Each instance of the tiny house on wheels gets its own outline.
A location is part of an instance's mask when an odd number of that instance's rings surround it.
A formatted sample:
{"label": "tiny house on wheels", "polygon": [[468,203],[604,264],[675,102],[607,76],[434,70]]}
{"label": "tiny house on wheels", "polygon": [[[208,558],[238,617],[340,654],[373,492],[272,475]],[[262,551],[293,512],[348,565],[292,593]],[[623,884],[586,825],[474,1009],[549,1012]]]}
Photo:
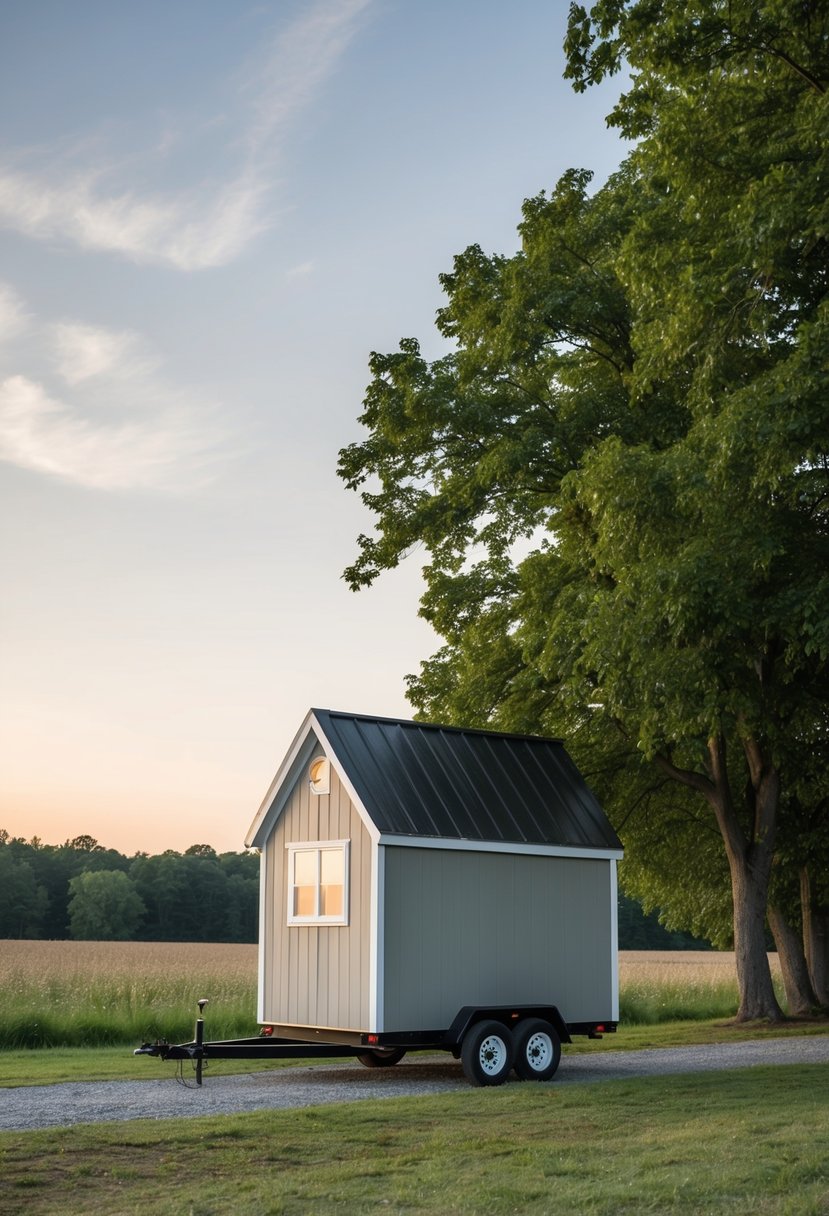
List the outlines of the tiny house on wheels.
{"label": "tiny house on wheels", "polygon": [[623,849],[607,818],[560,741],[314,709],[306,716],[249,830],[246,843],[261,854],[258,1014],[261,1039],[205,1045],[197,1022],[196,1042],[183,1048],[145,1049],[172,1058],[272,1054],[352,1054],[370,1068],[394,1064],[411,1048],[443,1049],[462,1059],[465,1073],[474,1084],[501,1084],[513,1068],[521,1079],[549,1079],[558,1066],[563,1041],[615,1031],[618,1018],[617,901],[616,865]]}
{"label": "tiny house on wheels", "polygon": [[463,1009],[486,1010],[522,1038],[522,1019],[512,1022],[513,1009],[556,1008],[559,1037],[614,1028],[618,1019],[616,866],[622,844],[560,741],[312,709],[304,721],[248,833],[246,844],[261,850],[259,1020],[279,1036],[359,1036],[364,1042],[412,1046],[445,1036]]}

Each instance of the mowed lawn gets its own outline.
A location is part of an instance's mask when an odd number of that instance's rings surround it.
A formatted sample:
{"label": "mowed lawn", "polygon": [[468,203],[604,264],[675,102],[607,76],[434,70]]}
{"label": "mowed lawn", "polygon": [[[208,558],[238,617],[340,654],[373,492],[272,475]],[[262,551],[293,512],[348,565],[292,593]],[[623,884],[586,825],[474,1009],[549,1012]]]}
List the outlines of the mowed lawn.
{"label": "mowed lawn", "polygon": [[612,1216],[642,1213],[823,1216],[829,1211],[829,1092],[824,1067],[764,1067],[727,1073],[621,1081],[571,1087],[527,1083],[434,1097],[370,1101],[336,1106],[162,1122],[148,1121],[0,1135],[0,1215],[131,1216],[262,1216],[279,1213],[516,1213]]}

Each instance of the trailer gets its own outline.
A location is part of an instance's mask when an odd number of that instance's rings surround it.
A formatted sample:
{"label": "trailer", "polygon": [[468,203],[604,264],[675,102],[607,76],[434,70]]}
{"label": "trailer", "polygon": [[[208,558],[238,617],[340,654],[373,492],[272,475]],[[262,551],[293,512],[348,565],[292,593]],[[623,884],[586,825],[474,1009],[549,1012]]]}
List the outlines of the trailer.
{"label": "trailer", "polygon": [[367,1067],[391,1066],[412,1050],[447,1051],[459,1060],[474,1085],[500,1085],[513,1069],[523,1079],[548,1080],[558,1068],[562,1043],[615,1031],[618,1020],[617,898],[616,866],[623,849],[605,814],[559,740],[311,709],[300,728],[249,830],[245,844],[261,853],[257,1038],[221,1043],[205,1043],[201,1016],[191,1044],[144,1044],[136,1053],[193,1060],[198,1069],[208,1059],[352,1056]]}
{"label": "trailer", "polygon": [[275,1035],[271,1026],[264,1027],[257,1037],[211,1042],[204,1040],[204,1020],[200,1013],[208,1002],[202,999],[192,1042],[175,1045],[162,1041],[144,1044],[133,1053],[193,1064],[198,1087],[203,1083],[203,1066],[213,1060],[259,1060],[292,1059],[311,1060],[353,1057],[366,1068],[385,1068],[399,1063],[408,1051],[444,1051],[461,1060],[464,1073],[473,1086],[503,1085],[512,1070],[520,1080],[549,1081],[559,1066],[562,1042],[572,1042],[571,1034],[582,1034],[598,1040],[607,1032],[616,1032],[616,1023],[598,1023],[568,1027],[554,1006],[514,1007],[467,1007],[460,1010],[448,1030],[401,1035],[362,1035],[347,1042],[348,1035],[334,1035],[329,1039],[299,1039]]}

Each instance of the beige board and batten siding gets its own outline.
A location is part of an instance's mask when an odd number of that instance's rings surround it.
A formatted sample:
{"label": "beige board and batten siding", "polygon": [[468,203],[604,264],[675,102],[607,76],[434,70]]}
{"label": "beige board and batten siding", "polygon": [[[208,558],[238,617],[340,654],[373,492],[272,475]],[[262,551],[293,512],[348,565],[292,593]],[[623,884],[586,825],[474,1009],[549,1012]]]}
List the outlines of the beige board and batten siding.
{"label": "beige board and batten siding", "polygon": [[[266,882],[263,955],[264,962],[262,1020],[284,1025],[361,1031],[369,1026],[370,951],[371,841],[367,831],[332,765],[329,794],[314,794],[310,789],[306,771],[298,780],[264,848]],[[350,840],[349,861],[350,879],[348,925],[288,925],[288,843]]]}
{"label": "beige board and batten siding", "polygon": [[473,851],[389,847],[385,848],[383,986],[384,1030],[439,1029],[449,1026],[459,1009],[466,1005],[550,1003],[556,1005],[568,1023],[612,1017],[612,976],[615,963],[611,908],[613,890],[610,869],[614,862],[602,859],[539,856]]}

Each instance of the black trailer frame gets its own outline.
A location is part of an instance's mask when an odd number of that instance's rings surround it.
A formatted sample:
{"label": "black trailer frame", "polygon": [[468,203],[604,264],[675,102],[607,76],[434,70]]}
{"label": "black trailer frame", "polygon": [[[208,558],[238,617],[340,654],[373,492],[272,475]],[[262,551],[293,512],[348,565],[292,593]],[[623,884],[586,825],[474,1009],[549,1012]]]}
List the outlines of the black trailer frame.
{"label": "black trailer frame", "polygon": [[265,1024],[257,1037],[219,1041],[205,1041],[203,1011],[206,1000],[200,1000],[193,1041],[175,1045],[162,1040],[143,1044],[133,1052],[174,1061],[193,1060],[198,1087],[203,1084],[203,1065],[210,1060],[355,1058],[366,1067],[386,1067],[396,1064],[408,1050],[447,1051],[462,1062],[465,1075],[475,1085],[502,1085],[513,1067],[520,1079],[548,1080],[554,1075],[560,1061],[561,1044],[572,1042],[572,1035],[584,1035],[593,1040],[616,1031],[617,1023],[612,1021],[567,1024],[555,1005],[462,1007],[448,1029],[377,1034],[302,1028],[311,1037],[301,1038],[291,1033],[301,1028]]}

